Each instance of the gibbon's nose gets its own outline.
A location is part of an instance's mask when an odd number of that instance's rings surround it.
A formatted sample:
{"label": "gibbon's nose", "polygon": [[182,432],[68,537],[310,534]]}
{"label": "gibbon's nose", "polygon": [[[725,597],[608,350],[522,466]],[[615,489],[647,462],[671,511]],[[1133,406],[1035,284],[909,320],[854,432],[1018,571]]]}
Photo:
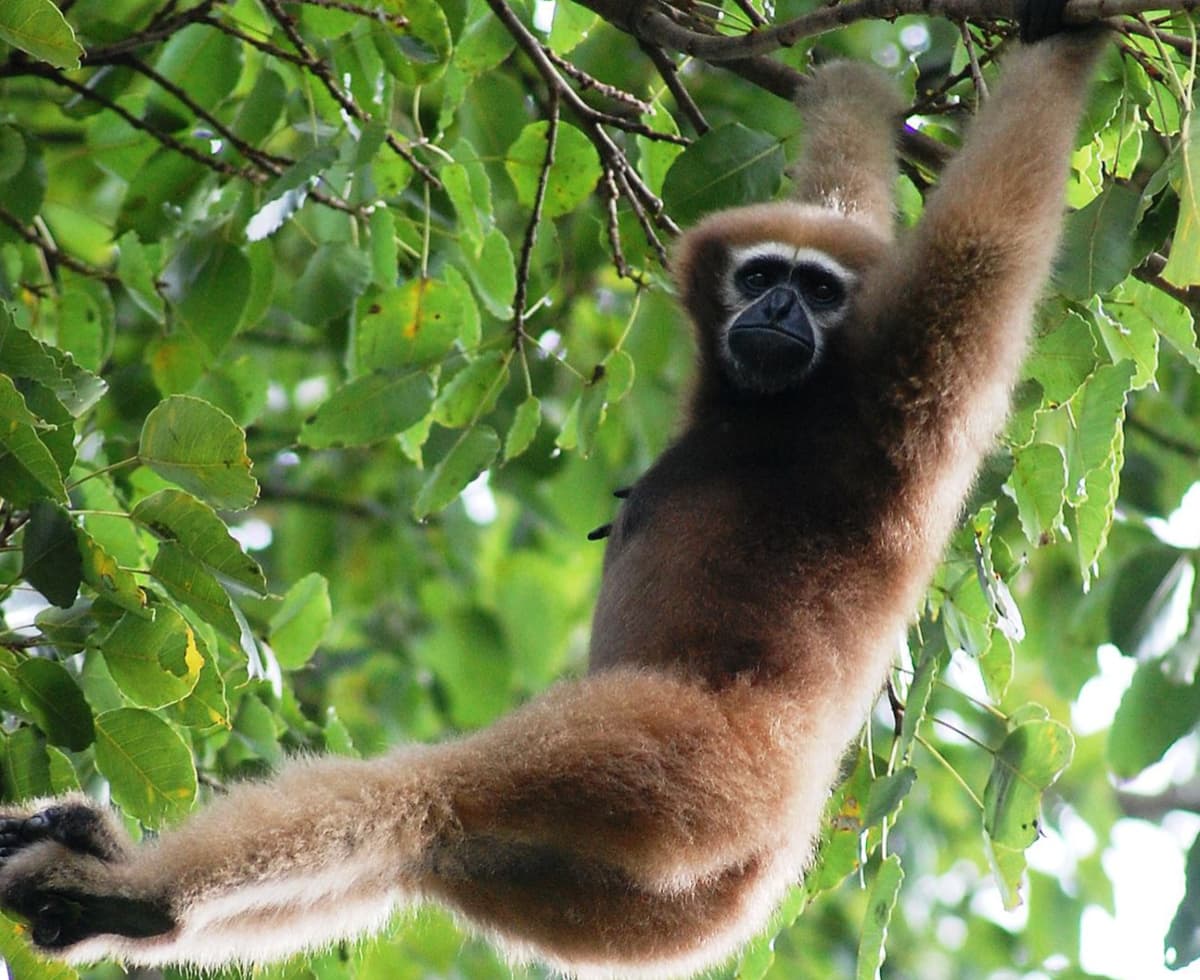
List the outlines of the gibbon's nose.
{"label": "gibbon's nose", "polygon": [[778,323],[792,315],[798,303],[797,296],[793,290],[785,287],[776,287],[763,299],[764,312],[771,323]]}

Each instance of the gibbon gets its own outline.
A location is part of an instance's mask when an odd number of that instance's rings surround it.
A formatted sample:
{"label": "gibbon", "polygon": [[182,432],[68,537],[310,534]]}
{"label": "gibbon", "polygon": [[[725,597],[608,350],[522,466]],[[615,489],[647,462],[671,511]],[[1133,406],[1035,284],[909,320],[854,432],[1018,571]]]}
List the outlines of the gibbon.
{"label": "gibbon", "polygon": [[428,900],[446,906],[516,959],[537,959],[574,976],[676,976],[719,963],[756,932],[810,859],[829,790],[887,675],[890,658],[943,551],[980,462],[1000,428],[1058,238],[1068,162],[1100,30],[1056,34],[1011,54],[1002,81],[910,234],[893,235],[894,138],[902,104],[885,78],[861,66],[834,63],[817,71],[801,100],[810,136],[796,175],[796,199],[717,212],[683,236],[673,272],[699,344],[697,373],[683,432],[623,500],[611,529],[586,678],[560,685],[484,731],[442,744],[405,747],[371,761],[322,757],[294,760],[268,781],[241,784],[156,840],[134,845],[108,811],[78,796],[8,808],[0,816],[0,904],[29,920],[37,948],[75,963],[113,957],[139,965],[255,963],[376,929],[399,907]]}

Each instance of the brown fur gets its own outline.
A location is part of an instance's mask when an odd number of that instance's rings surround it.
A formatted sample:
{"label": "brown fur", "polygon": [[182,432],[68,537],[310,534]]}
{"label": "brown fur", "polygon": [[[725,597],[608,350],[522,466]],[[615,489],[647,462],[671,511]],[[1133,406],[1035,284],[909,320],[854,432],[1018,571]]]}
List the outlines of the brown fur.
{"label": "brown fur", "polygon": [[[1057,237],[1063,180],[1095,41],[1075,36],[1045,41],[1010,57],[1004,82],[910,238],[893,244],[884,190],[891,177],[891,98],[880,95],[878,76],[845,65],[825,70],[814,85],[812,144],[798,174],[805,203],[760,205],[712,216],[682,239],[675,262],[684,302],[698,332],[700,363],[687,428],[634,489],[615,522],[594,626],[591,674],[552,691],[479,735],[362,762],[329,758],[295,761],[269,782],[240,786],[155,843],[135,848],[107,844],[108,861],[48,839],[21,848],[0,870],[3,904],[42,922],[42,940],[72,961],[114,956],[136,963],[257,961],[379,926],[397,904],[429,899],[445,904],[518,957],[535,956],[572,973],[590,975],[679,974],[715,963],[761,927],[778,896],[804,870],[843,748],[857,733],[885,677],[891,652],[944,546],[978,463],[998,429]],[[802,386],[769,397],[738,390],[721,372],[715,345],[730,315],[716,289],[727,273],[729,247],[763,240],[821,249],[858,276],[853,309]],[[148,909],[176,923],[159,936],[88,934]],[[64,894],[84,911],[57,939],[46,937],[47,911]]]}

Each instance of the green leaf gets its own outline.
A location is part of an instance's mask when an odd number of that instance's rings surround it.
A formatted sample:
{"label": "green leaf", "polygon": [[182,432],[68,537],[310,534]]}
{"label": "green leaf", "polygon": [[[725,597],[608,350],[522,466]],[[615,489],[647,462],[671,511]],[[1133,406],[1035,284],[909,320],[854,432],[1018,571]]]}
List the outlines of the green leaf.
{"label": "green leaf", "polygon": [[189,695],[180,701],[169,705],[164,709],[169,718],[181,725],[205,732],[212,730],[229,730],[232,726],[224,681],[212,657],[206,657],[202,666],[195,686]]}
{"label": "green leaf", "polygon": [[1135,263],[1133,239],[1141,204],[1141,193],[1132,185],[1112,183],[1086,207],[1069,215],[1065,223],[1061,255],[1054,274],[1055,284],[1064,295],[1079,302],[1087,302],[1093,295],[1109,290],[1126,278]]}
{"label": "green leaf", "polygon": [[165,489],[144,499],[131,512],[132,519],[148,528],[163,540],[175,542],[192,557],[216,573],[236,581],[261,594],[267,592],[267,585],[261,568],[255,560],[246,554],[211,507],[190,495],[178,490]]}
{"label": "green leaf", "polygon": [[271,617],[269,643],[281,667],[294,670],[305,665],[319,646],[332,619],[332,610],[326,578],[318,574],[312,572],[294,584],[285,596],[282,605]]}
{"label": "green leaf", "polygon": [[1159,660],[1139,665],[1128,688],[1122,697],[1108,734],[1107,755],[1114,774],[1119,778],[1131,778],[1160,759],[1172,744],[1195,727],[1200,719],[1200,677],[1190,685],[1177,684],[1167,677]]}
{"label": "green leaf", "polygon": [[1062,525],[1067,476],[1066,462],[1060,448],[1039,442],[1015,450],[1013,470],[1004,486],[1005,493],[1016,503],[1023,532],[1031,543],[1044,544],[1052,540]]}
{"label": "green leaf", "polygon": [[189,808],[195,796],[197,781],[191,753],[182,738],[165,722],[149,711],[137,708],[121,708],[103,713],[96,718],[96,766],[111,784],[113,798],[125,811],[151,828],[157,828],[166,820],[183,815]]}
{"label": "green leaf", "polygon": [[1096,344],[1087,322],[1076,311],[1063,309],[1061,317],[1052,329],[1039,335],[1025,367],[1026,376],[1037,379],[1048,402],[1055,404],[1068,400],[1096,367]]}
{"label": "green leaf", "polygon": [[0,374],[0,497],[21,508],[40,498],[48,498],[66,503],[66,490],[58,464],[40,434],[46,431],[36,417],[30,412],[25,400],[10,377]]}
{"label": "green leaf", "polygon": [[500,229],[494,227],[485,237],[481,251],[477,258],[470,255],[465,256],[468,275],[485,307],[497,318],[506,319],[512,316],[512,302],[516,287],[516,266],[508,239]]}
{"label": "green leaf", "polygon": [[900,857],[893,853],[881,863],[867,896],[867,906],[858,949],[856,980],[878,980],[886,955],[886,941],[888,928],[904,876]]}
{"label": "green leaf", "polygon": [[[208,25],[192,24],[172,34],[163,47],[154,65],[159,74],[185,89],[190,100],[206,109],[214,109],[235,88],[241,75],[243,46],[227,32],[211,29]],[[158,120],[165,114],[179,116],[186,126],[191,112],[173,98],[164,95],[151,98],[147,111],[151,119]]]}
{"label": "green leaf", "polygon": [[17,922],[0,914],[0,954],[12,978],[23,980],[81,980],[78,972],[64,964],[48,960],[34,952],[34,948],[30,940],[30,928],[28,924]]}
{"label": "green leaf", "polygon": [[151,575],[166,588],[172,597],[191,608],[206,622],[214,626],[232,640],[240,640],[241,628],[233,609],[229,595],[212,574],[181,545],[173,541],[162,541],[150,569]]}
{"label": "green leaf", "polygon": [[1012,910],[1021,905],[1020,888],[1026,868],[1025,849],[1018,847],[1007,847],[986,836],[984,837],[985,851],[1005,909]]}
{"label": "green leaf", "polygon": [[372,212],[369,221],[369,240],[373,282],[378,286],[385,289],[394,287],[397,280],[399,256],[396,240],[395,218],[391,211],[383,207]]}
{"label": "green leaf", "polygon": [[439,392],[433,408],[433,417],[436,422],[450,428],[460,428],[472,423],[492,408],[507,382],[510,356],[500,351],[488,351],[475,358],[449,380]]}
{"label": "green leaf", "polygon": [[334,392],[303,425],[299,437],[301,444],[315,448],[367,445],[396,434],[410,427],[426,416],[433,404],[433,385],[428,375],[420,371],[393,372],[389,371],[376,371],[346,383]]}
{"label": "green leaf", "polygon": [[246,452],[245,433],[224,412],[199,398],[177,395],[165,399],[150,412],[143,425],[139,447],[139,459],[159,475],[221,509],[240,510],[250,506],[258,496],[258,484],[250,472],[251,462]]}
{"label": "green leaf", "polygon": [[1093,298],[1088,304],[1095,326],[1112,361],[1117,364],[1127,361],[1134,365],[1135,371],[1132,381],[1132,388],[1139,389],[1150,383],[1154,378],[1158,363],[1158,335],[1152,324],[1140,317],[1132,317],[1119,320],[1109,315],[1106,300],[1103,305],[1098,298]]}
{"label": "green leaf", "polygon": [[1105,301],[1105,309],[1131,333],[1137,335],[1154,332],[1169,342],[1193,367],[1200,371],[1200,352],[1198,348],[1193,315],[1189,308],[1163,291],[1131,277],[1123,284],[1115,297]]}
{"label": "green leaf", "polygon": [[1065,726],[1052,720],[1030,720],[1015,726],[1009,731],[995,756],[991,773],[984,791],[984,828],[990,838],[1001,846],[1023,850],[1037,839],[1042,795],[1071,761],[1074,747],[1073,736]]}
{"label": "green leaf", "polygon": [[143,617],[150,615],[146,607],[147,599],[145,593],[137,584],[131,572],[121,567],[116,559],[82,527],[77,527],[75,534],[82,561],[82,570],[84,581],[101,596],[121,608]]}
{"label": "green leaf", "polygon": [[466,305],[474,305],[467,289],[448,280],[418,278],[399,286],[365,298],[359,309],[359,317],[354,342],[354,358],[355,374],[376,370],[391,370],[406,365],[425,362],[440,357],[452,347],[460,329],[459,321]]}
{"label": "green leaf", "polygon": [[83,751],[94,739],[93,714],[77,684],[65,668],[59,662],[36,658],[31,658],[20,663],[12,674],[20,690],[23,702],[49,741],[75,751]]}
{"label": "green leaf", "polygon": [[1169,257],[1162,274],[1167,281],[1183,288],[1200,282],[1200,119],[1196,111],[1189,111],[1183,125],[1184,137],[1176,151],[1176,160],[1179,195],[1179,210]]}
{"label": "green leaf", "polygon": [[504,453],[504,461],[507,462],[524,453],[532,443],[540,425],[542,416],[541,403],[535,396],[529,395],[516,410],[505,440]]}
{"label": "green leaf", "polygon": [[927,645],[917,666],[908,689],[901,726],[901,733],[898,745],[898,758],[904,761],[909,760],[921,724],[925,717],[932,692],[940,670],[941,662],[932,645]]}
{"label": "green leaf", "polygon": [[[37,382],[50,391],[63,410],[73,417],[79,417],[97,404],[107,389],[107,384],[95,374],[79,366],[70,354],[42,342],[17,325],[9,308],[0,303],[0,371],[14,378]],[[45,421],[59,421],[47,417]]]}
{"label": "green leaf", "polygon": [[250,261],[241,249],[226,242],[196,240],[185,244],[163,272],[171,287],[167,294],[183,319],[212,356],[220,355],[239,327],[251,293],[252,270]]}
{"label": "green leaf", "polygon": [[[582,132],[566,123],[560,123],[557,129],[553,162],[547,179],[543,204],[543,217],[553,218],[573,212],[591,195],[602,175],[602,170],[597,152],[591,142]],[[506,154],[505,167],[516,188],[518,201],[523,208],[532,208],[546,157],[549,123],[545,120],[526,125]]]}
{"label": "green leaf", "polygon": [[441,76],[452,50],[452,44],[449,25],[442,7],[434,0],[405,0],[399,7],[408,22],[402,30],[381,21],[372,21],[370,27],[371,38],[389,73],[398,80],[408,85],[423,85]]}
{"label": "green leaf", "polygon": [[165,316],[165,303],[158,290],[156,254],[142,244],[135,232],[129,230],[117,240],[117,271],[123,287],[136,304],[156,322],[162,322]]}
{"label": "green leaf", "polygon": [[779,187],[783,174],[784,156],[780,140],[772,134],[749,129],[738,123],[728,123],[710,130],[677,157],[667,174],[663,184],[663,197],[669,212],[676,221],[683,225],[691,224],[706,213],[728,207],[771,199]]}
{"label": "green leaf", "polygon": [[1164,951],[1166,964],[1170,969],[1178,970],[1200,959],[1200,835],[1196,836],[1188,852],[1185,868],[1185,892],[1164,939]]}
{"label": "green leaf", "polygon": [[293,291],[294,308],[298,319],[317,327],[349,311],[357,298],[366,288],[371,280],[372,269],[369,255],[357,246],[344,242],[334,242],[320,246],[309,260]]}
{"label": "green leaf", "polygon": [[917,771],[911,766],[904,766],[893,773],[880,776],[872,783],[863,821],[864,828],[876,826],[886,818],[896,814],[917,777]]}
{"label": "green leaf", "polygon": [[442,460],[436,465],[418,494],[413,506],[413,514],[419,521],[441,509],[455,499],[462,489],[492,463],[500,449],[500,440],[496,433],[487,426],[477,426],[465,431]]}
{"label": "green leaf", "polygon": [[144,163],[130,182],[116,222],[116,231],[119,236],[131,230],[144,242],[152,242],[164,235],[179,222],[181,209],[201,187],[205,186],[209,171],[198,162],[171,149],[164,148],[154,152]]}
{"label": "green leaf", "polygon": [[28,725],[9,734],[4,743],[5,781],[6,797],[16,800],[36,798],[48,795],[52,792],[49,755],[46,740],[38,730]]}
{"label": "green leaf", "polygon": [[51,0],[5,0],[0,5],[0,39],[37,59],[63,69],[78,69],[84,51],[77,41],[73,30]]}
{"label": "green leaf", "polygon": [[153,620],[125,614],[101,642],[100,647],[112,678],[133,704],[149,708],[157,708],[180,701],[195,689],[205,659],[194,631],[178,612],[166,605],[158,605]]}
{"label": "green leaf", "polygon": [[65,509],[51,501],[39,500],[32,504],[22,544],[23,562],[21,576],[55,605],[67,609],[74,603],[82,578],[82,562],[76,534],[76,526]]}

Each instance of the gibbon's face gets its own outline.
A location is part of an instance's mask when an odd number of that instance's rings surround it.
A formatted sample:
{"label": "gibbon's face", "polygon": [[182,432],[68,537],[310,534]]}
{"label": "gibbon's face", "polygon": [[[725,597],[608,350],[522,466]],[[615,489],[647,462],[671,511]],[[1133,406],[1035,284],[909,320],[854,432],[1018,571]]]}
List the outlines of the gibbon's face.
{"label": "gibbon's face", "polygon": [[819,361],[828,336],[846,317],[857,276],[824,251],[773,241],[731,248],[727,270],[720,286],[720,299],[728,314],[719,342],[718,355],[725,372],[740,389],[763,394],[775,394],[801,383]]}

